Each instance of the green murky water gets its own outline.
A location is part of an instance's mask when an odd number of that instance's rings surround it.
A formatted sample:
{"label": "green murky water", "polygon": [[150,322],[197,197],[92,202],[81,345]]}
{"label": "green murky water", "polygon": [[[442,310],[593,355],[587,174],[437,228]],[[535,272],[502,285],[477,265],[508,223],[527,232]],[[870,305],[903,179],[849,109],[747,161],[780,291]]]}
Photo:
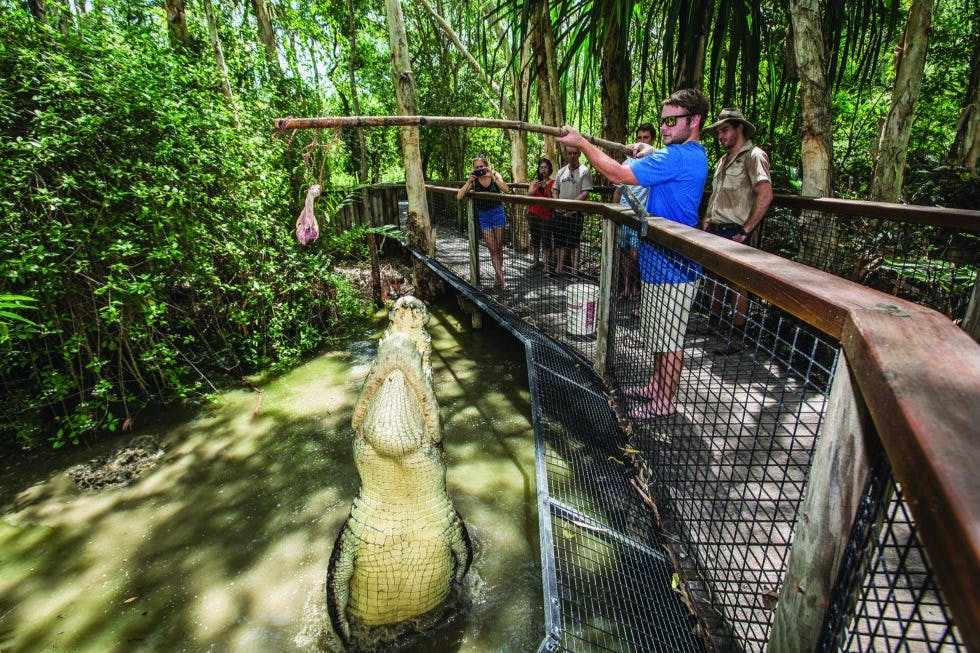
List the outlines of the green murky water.
{"label": "green murky water", "polygon": [[[359,486],[350,451],[350,412],[374,351],[375,334],[341,351],[329,352],[278,379],[257,382],[263,392],[256,416],[258,395],[250,389],[223,393],[216,405],[192,417],[143,426],[131,437],[29,464],[6,459],[0,467],[0,651],[309,651],[322,645],[325,624],[322,586],[333,542]],[[494,324],[473,332],[462,314],[435,309],[429,327],[433,340],[433,367],[443,419],[449,491],[470,532],[475,551],[470,603],[452,620],[435,631],[389,648],[400,651],[524,651],[536,649],[543,635],[532,435],[523,348]],[[161,462],[126,488],[80,491],[64,472],[72,465],[112,451],[140,433],[154,435],[167,451]]]}

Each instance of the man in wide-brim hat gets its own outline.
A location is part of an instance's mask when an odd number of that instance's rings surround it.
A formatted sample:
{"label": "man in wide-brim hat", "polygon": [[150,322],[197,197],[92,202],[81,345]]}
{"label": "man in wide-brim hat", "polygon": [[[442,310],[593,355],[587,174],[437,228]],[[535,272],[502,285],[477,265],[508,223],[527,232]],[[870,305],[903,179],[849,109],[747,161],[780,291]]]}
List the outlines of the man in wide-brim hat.
{"label": "man in wide-brim hat", "polygon": [[[773,195],[768,154],[751,142],[757,128],[746,119],[740,110],[726,107],[720,113],[717,120],[706,127],[705,132],[716,137],[726,153],[717,163],[707,210],[700,224],[703,229],[734,241],[757,247],[759,243],[760,225],[771,202]],[[733,330],[732,341],[714,352],[723,355],[733,354],[740,350],[749,304],[746,292],[737,286],[733,286],[734,299]],[[711,318],[720,322],[723,300],[723,289],[717,287],[712,294]]]}
{"label": "man in wide-brim hat", "polygon": [[736,125],[741,124],[743,127],[743,135],[745,140],[749,140],[756,133],[756,128],[752,123],[745,119],[743,113],[738,109],[730,108],[726,108],[721,111],[717,120],[706,127],[704,131],[710,135],[716,135],[716,130],[722,125],[726,123]]}

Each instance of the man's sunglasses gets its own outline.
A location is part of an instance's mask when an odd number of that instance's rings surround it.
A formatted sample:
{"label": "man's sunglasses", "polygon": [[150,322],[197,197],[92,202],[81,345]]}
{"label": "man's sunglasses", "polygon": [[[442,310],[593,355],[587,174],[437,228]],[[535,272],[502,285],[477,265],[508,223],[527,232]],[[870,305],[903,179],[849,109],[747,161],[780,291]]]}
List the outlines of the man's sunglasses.
{"label": "man's sunglasses", "polygon": [[681,114],[679,115],[669,116],[665,116],[660,119],[660,124],[663,126],[672,127],[676,126],[677,122],[679,118],[690,117],[694,114]]}

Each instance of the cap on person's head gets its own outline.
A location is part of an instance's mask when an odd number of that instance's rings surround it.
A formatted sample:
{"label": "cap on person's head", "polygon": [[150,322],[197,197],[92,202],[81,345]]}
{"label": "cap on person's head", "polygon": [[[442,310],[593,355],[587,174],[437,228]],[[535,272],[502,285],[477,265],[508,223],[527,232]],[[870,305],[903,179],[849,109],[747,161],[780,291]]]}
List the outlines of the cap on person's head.
{"label": "cap on person's head", "polygon": [[721,125],[728,123],[740,123],[744,125],[743,133],[745,138],[749,140],[756,131],[756,127],[753,124],[746,120],[740,110],[732,108],[726,108],[721,111],[717,120],[705,128],[705,131],[712,135]]}

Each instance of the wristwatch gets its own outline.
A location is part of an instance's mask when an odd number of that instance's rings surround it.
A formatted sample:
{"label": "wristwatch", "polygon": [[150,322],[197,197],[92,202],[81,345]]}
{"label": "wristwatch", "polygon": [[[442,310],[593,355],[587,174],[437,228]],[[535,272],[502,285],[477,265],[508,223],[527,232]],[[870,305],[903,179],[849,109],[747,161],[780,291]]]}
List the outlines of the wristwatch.
{"label": "wristwatch", "polygon": [[738,235],[748,236],[749,234],[750,233],[746,231],[743,226],[739,226],[738,231]]}

